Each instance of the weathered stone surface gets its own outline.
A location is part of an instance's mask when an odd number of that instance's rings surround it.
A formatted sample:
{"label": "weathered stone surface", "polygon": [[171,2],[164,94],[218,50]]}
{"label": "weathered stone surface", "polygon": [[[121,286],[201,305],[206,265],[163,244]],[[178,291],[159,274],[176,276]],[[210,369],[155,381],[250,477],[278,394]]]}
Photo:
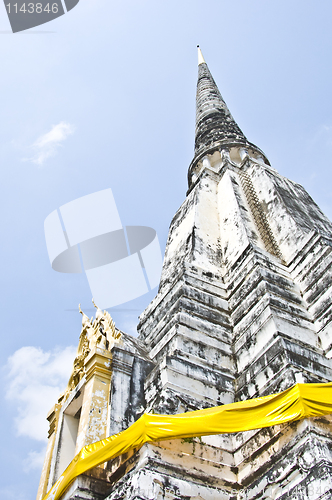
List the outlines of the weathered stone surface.
{"label": "weathered stone surface", "polygon": [[[276,233],[276,240],[289,264],[266,251],[263,238],[251,217],[250,210],[239,182],[234,183],[236,171],[234,165],[230,174],[222,168],[219,182],[221,198],[230,207],[232,234],[224,227],[225,239],[212,230],[213,226],[221,228],[221,214],[226,225],[224,208],[216,213],[210,229],[207,222],[204,229],[209,235],[209,253],[202,250],[207,239],[199,238],[201,226],[195,215],[184,234],[172,225],[166,253],[164,272],[173,279],[162,281],[159,295],[141,317],[140,336],[157,364],[145,381],[148,409],[165,413],[173,413],[206,406],[209,401],[224,402],[269,394],[285,389],[297,382],[332,381],[332,365],[323,347],[331,347],[331,332],[325,325],[331,305],[330,273],[331,253],[326,232],[329,223],[322,217],[320,222],[310,221],[306,213],[292,215],[286,196],[287,207],[290,238]],[[122,473],[124,478],[113,485],[109,500],[124,498],[168,498],[177,499],[212,498],[243,499],[330,498],[332,465],[331,444],[331,418],[324,418],[222,437],[223,443],[215,436],[192,441],[190,454],[184,443],[162,443],[158,458],[142,460],[133,455]],[[213,469],[207,469],[212,452],[208,445],[209,439],[216,444]],[[215,184],[215,176],[206,175],[203,189]],[[199,203],[205,202],[197,193],[199,183],[189,195]],[[175,253],[184,265],[172,267],[172,257]],[[189,233],[191,247],[189,252],[184,243]],[[233,189],[235,205],[231,205],[230,189]],[[255,171],[266,168],[254,162]],[[181,459],[176,466],[175,455]],[[217,191],[209,188],[210,196]],[[205,462],[198,464],[196,456]],[[220,272],[216,270],[219,258]],[[194,258],[197,247],[199,256]],[[220,393],[212,392],[220,387]]]}
{"label": "weathered stone surface", "polygon": [[91,474],[87,473],[76,478],[62,497],[62,500],[103,500],[107,495],[110,486],[109,479],[109,473],[100,468],[95,468]]}
{"label": "weathered stone surface", "polygon": [[109,430],[108,435],[115,434],[123,430],[133,423],[144,411],[146,407],[146,401],[144,391],[144,382],[148,374],[152,369],[154,364],[148,356],[139,340],[132,337],[122,332],[122,342],[113,347],[112,352],[112,367],[111,389],[109,397]]}
{"label": "weathered stone surface", "polygon": [[[188,197],[172,221],[169,234],[161,283],[158,295],[140,318],[140,336],[156,365],[145,381],[147,408],[154,411],[170,413],[203,407],[211,400],[217,404],[264,395],[283,390],[297,382],[332,381],[332,364],[326,353],[332,353],[332,333],[330,328],[332,312],[331,267],[331,245],[332,225],[301,186],[282,177],[252,148],[243,154],[240,143],[246,141],[240,130],[235,128],[227,110],[208,75],[206,68],[201,66],[198,98],[198,137],[196,157],[190,168]],[[310,483],[324,488],[329,481],[331,466],[329,435],[331,428],[330,419],[323,419],[325,424],[304,422],[228,436],[227,462],[220,461],[215,477],[231,484],[231,492],[218,485],[215,498],[282,498],[308,498]],[[229,141],[230,153],[206,151],[219,141]],[[316,458],[305,471],[299,457],[305,457],[309,448]],[[189,494],[175,490],[166,498],[195,498]],[[207,460],[209,455],[206,445],[201,444],[200,456]],[[138,463],[132,457],[131,476],[138,474]],[[207,117],[220,113],[214,129]],[[322,489],[311,498],[329,498]],[[118,485],[114,485],[110,498],[117,498]],[[170,459],[165,454],[162,467],[168,468]],[[192,455],[189,470],[198,470]],[[223,136],[218,137],[220,124],[224,119]],[[206,159],[196,158],[205,147]],[[144,474],[153,474],[150,464]],[[233,150],[238,140],[238,154]],[[141,498],[150,498],[146,491]],[[209,498],[206,491],[201,498]],[[232,471],[232,481],[227,469]],[[314,472],[319,466],[320,474]]]}
{"label": "weathered stone surface", "polygon": [[[188,172],[189,190],[186,199],[174,217],[170,226],[159,292],[140,317],[138,340],[121,333],[121,341],[112,346],[109,371],[108,434],[118,433],[136,420],[143,411],[171,414],[257,397],[281,391],[298,382],[332,382],[332,225],[302,187],[278,174],[257,147],[249,143],[231,116],[206,65],[202,63],[199,68],[195,155]],[[105,469],[98,468],[91,472],[91,481],[79,478],[62,498],[106,498],[110,500],[199,500],[284,499],[313,500],[332,498],[332,417],[323,417],[248,432],[148,444],[108,463]],[[63,412],[72,405],[68,415],[74,418],[88,385],[84,377],[68,399]],[[55,437],[50,486],[60,471],[56,469],[61,451],[63,431],[59,428]]]}

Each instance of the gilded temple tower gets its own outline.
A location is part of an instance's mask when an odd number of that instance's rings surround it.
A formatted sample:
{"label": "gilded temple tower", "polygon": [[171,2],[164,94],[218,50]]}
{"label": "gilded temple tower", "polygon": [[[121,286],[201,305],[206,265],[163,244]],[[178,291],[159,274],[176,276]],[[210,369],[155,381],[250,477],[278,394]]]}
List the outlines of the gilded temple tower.
{"label": "gilded temple tower", "polygon": [[[140,317],[138,340],[113,329],[114,342],[92,348],[82,362],[81,375],[72,382],[66,401],[67,409],[74,402],[72,414],[59,403],[50,415],[50,450],[45,462],[43,493],[56,481],[66,429],[65,413],[79,420],[75,437],[75,449],[80,447],[95,426],[108,436],[125,429],[145,411],[172,414],[225,404],[280,392],[299,382],[332,382],[332,251],[332,225],[302,186],[283,177],[271,167],[265,154],[247,139],[231,115],[199,49],[199,60],[196,105],[195,154],[188,171],[188,190],[186,198],[171,222],[159,290],[157,295]],[[319,417],[253,431],[147,444],[76,479],[62,499],[82,498],[116,500],[168,500],[313,499],[329,499],[332,494],[332,464],[331,417]],[[104,412],[94,413],[90,387],[103,377],[105,384]],[[95,321],[111,323],[107,313],[100,312]],[[81,424],[82,414],[92,415],[89,423]],[[106,415],[103,426],[98,427],[101,414]],[[84,401],[90,401],[90,411],[85,410]],[[91,321],[85,328],[93,328]]]}

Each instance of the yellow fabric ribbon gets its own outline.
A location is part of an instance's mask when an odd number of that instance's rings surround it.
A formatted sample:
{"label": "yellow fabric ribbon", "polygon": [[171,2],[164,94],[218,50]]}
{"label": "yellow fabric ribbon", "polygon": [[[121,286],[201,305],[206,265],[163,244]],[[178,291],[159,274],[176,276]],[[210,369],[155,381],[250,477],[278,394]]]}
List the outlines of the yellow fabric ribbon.
{"label": "yellow fabric ribbon", "polygon": [[332,383],[321,384],[298,384],[280,393],[216,407],[173,415],[164,415],[144,413],[138,420],[127,429],[117,434],[82,448],[47,494],[43,500],[58,500],[73,480],[78,476],[86,471],[133,449],[141,447],[145,443],[163,440],[245,431],[261,428],[310,417],[314,417],[332,413]]}

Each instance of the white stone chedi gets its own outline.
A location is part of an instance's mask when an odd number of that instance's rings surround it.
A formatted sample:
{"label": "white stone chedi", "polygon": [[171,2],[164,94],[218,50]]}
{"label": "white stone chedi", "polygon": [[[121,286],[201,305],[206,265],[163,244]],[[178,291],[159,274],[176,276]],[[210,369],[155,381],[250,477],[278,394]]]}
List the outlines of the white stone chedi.
{"label": "white stone chedi", "polygon": [[[77,443],[88,442],[80,432],[72,431],[70,440],[76,445],[66,446],[66,414],[77,420],[76,429],[83,429],[81,421],[94,396],[91,387],[103,380],[108,389],[91,424],[100,430],[93,435],[100,439],[125,429],[145,411],[171,414],[238,401],[279,392],[298,382],[332,382],[332,267],[332,224],[300,185],[281,176],[272,168],[263,152],[247,140],[230,113],[200,52],[197,92],[195,154],[188,173],[189,189],[185,200],[171,222],[159,290],[157,295],[140,317],[138,340],[114,329],[112,342],[102,348],[95,346],[84,361],[80,379],[75,387],[71,387],[65,403],[60,400],[50,415],[50,442],[37,499],[40,500],[61,473],[59,465],[64,449],[69,449],[61,464],[73,458]],[[152,500],[287,499],[328,499],[332,497],[332,426],[330,416],[296,422],[248,432],[147,444],[77,478],[63,495],[63,499]],[[103,424],[98,423],[98,414],[103,415]]]}

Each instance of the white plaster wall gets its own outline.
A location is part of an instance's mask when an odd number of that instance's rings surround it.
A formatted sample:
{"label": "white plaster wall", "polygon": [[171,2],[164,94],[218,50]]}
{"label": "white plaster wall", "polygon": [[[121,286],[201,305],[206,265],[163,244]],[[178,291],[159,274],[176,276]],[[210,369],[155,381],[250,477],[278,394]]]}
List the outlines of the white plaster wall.
{"label": "white plaster wall", "polygon": [[220,220],[220,234],[221,248],[224,262],[227,266],[231,266],[240,256],[249,244],[249,240],[246,228],[242,219],[240,209],[234,192],[233,185],[230,173],[226,171],[219,183],[218,190],[218,208]]}
{"label": "white plaster wall", "polygon": [[75,455],[76,442],[78,430],[79,423],[79,419],[74,417],[70,415],[64,414],[63,419],[60,441],[58,460],[57,469],[59,477],[69,464]]}

